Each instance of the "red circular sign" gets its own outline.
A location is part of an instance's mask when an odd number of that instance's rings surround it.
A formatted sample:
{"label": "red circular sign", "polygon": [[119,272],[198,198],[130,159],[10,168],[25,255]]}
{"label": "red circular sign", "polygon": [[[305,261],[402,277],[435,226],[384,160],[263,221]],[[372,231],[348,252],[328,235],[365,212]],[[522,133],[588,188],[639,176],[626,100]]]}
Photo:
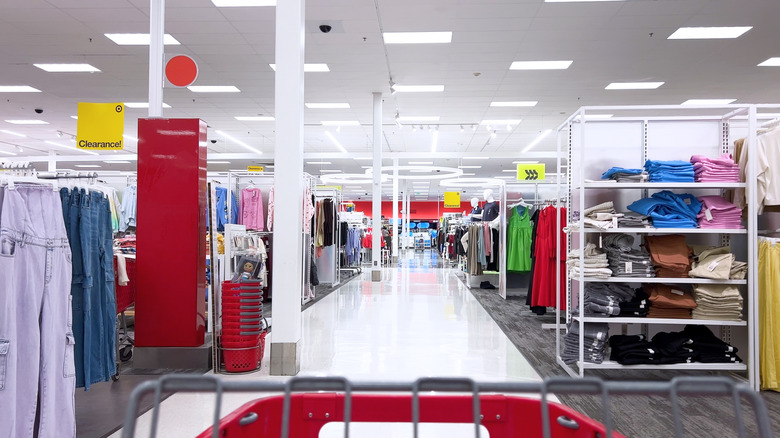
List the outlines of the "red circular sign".
{"label": "red circular sign", "polygon": [[171,58],[166,64],[165,73],[166,77],[171,84],[178,87],[185,87],[194,83],[198,75],[198,69],[197,65],[193,59],[184,55],[178,55]]}

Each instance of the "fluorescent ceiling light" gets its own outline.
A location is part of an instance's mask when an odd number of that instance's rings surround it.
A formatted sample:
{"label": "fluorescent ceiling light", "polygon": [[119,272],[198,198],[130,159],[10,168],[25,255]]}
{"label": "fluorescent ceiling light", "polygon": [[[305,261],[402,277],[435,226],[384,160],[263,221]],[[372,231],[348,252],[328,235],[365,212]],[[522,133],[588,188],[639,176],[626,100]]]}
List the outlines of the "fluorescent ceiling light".
{"label": "fluorescent ceiling light", "polygon": [[[323,63],[312,63],[310,64],[304,64],[304,72],[329,72],[330,70],[327,64]],[[272,70],[276,71],[276,64],[269,64]]]}
{"label": "fluorescent ceiling light", "polygon": [[7,130],[0,130],[0,132],[11,135],[19,137],[27,137],[26,135]]}
{"label": "fluorescent ceiling light", "polygon": [[739,27],[681,27],[667,38],[669,39],[732,39],[737,38],[753,28],[751,26],[743,26]]}
{"label": "fluorescent ceiling light", "polygon": [[405,116],[403,117],[399,117],[397,120],[400,122],[437,122],[440,120],[440,116]]}
{"label": "fluorescent ceiling light", "polygon": [[372,166],[361,166],[362,169],[371,169],[374,167]]}
{"label": "fluorescent ceiling light", "polygon": [[67,149],[72,150],[78,151],[86,154],[95,155],[99,155],[98,153],[88,150],[80,149],[76,147],[67,145],[65,145],[51,141],[45,141],[45,143]]}
{"label": "fluorescent ceiling light", "polygon": [[330,139],[339,149],[342,153],[347,153],[347,151],[344,147],[329,131],[325,131],[325,133]]}
{"label": "fluorescent ceiling light", "polygon": [[78,118],[78,116],[73,115],[69,117],[72,117],[70,118],[77,120]]}
{"label": "fluorescent ceiling light", "polygon": [[360,126],[360,122],[358,121],[322,121],[320,122],[322,126]]}
{"label": "fluorescent ceiling light", "polygon": [[437,128],[433,133],[432,143],[431,152],[434,153],[437,151],[439,132]]}
{"label": "fluorescent ceiling light", "polygon": [[537,105],[538,101],[494,101],[489,105],[492,107],[533,107]]}
{"label": "fluorescent ceiling light", "polygon": [[461,176],[474,176],[477,174],[473,173],[462,173]]}
{"label": "fluorescent ceiling light", "polygon": [[780,57],[772,57],[761,63],[757,65],[759,66],[780,66]]}
{"label": "fluorescent ceiling light", "polygon": [[573,62],[572,60],[564,60],[560,61],[516,61],[511,64],[510,70],[545,70],[568,69]]}
{"label": "fluorescent ceiling light", "polygon": [[101,70],[89,64],[80,63],[82,64],[32,64],[36,67],[49,72],[100,72]]}
{"label": "fluorescent ceiling light", "polygon": [[37,92],[41,92],[41,90],[25,85],[21,85],[17,86],[0,86],[0,93],[22,93]]}
{"label": "fluorescent ceiling light", "polygon": [[384,32],[383,36],[385,44],[416,44],[451,43],[452,39],[452,32],[447,31],[445,32]]}
{"label": "fluorescent ceiling light", "polygon": [[628,90],[651,89],[656,89],[665,83],[663,82],[614,82],[616,83],[611,83],[604,88],[607,90]]}
{"label": "fluorescent ceiling light", "polygon": [[5,120],[5,122],[18,125],[47,125],[50,123],[42,120]]}
{"label": "fluorescent ceiling light", "polygon": [[[129,108],[149,108],[149,103],[147,102],[125,102],[124,105]],[[163,102],[162,107],[165,108],[171,108],[171,106]],[[77,119],[77,116],[70,116],[72,117]]]}
{"label": "fluorescent ceiling light", "polygon": [[343,172],[341,170],[333,169],[321,169],[320,172],[323,173],[339,173]]}
{"label": "fluorescent ceiling light", "polygon": [[357,157],[359,158],[352,158],[355,160],[369,161],[370,159],[372,162],[373,158]]}
{"label": "fluorescent ceiling light", "polygon": [[193,92],[210,93],[230,93],[241,92],[238,88],[234,86],[208,86],[202,85],[200,86],[190,86],[186,87]]}
{"label": "fluorescent ceiling light", "polygon": [[310,109],[350,109],[350,103],[305,103],[305,106]]}
{"label": "fluorescent ceiling light", "polygon": [[268,116],[235,116],[234,118],[239,121],[274,121],[275,119],[274,117]]}
{"label": "fluorescent ceiling light", "polygon": [[211,0],[214,5],[218,7],[255,7],[276,6],[276,0]]}
{"label": "fluorescent ceiling light", "polygon": [[530,144],[520,151],[523,153],[527,152],[534,147],[539,143],[552,132],[552,129],[547,129],[539,134]]}
{"label": "fluorescent ceiling light", "polygon": [[17,155],[16,153],[4,151],[0,150],[0,153],[8,155],[16,156]]}
{"label": "fluorescent ceiling light", "polygon": [[411,165],[432,165],[433,163],[434,162],[426,161],[409,161],[408,164]]}
{"label": "fluorescent ceiling light", "polygon": [[[142,33],[120,33],[118,34],[103,34],[108,38],[118,45],[150,45],[150,35]],[[181,45],[174,37],[169,34],[165,34],[163,39],[164,45]]]}
{"label": "fluorescent ceiling light", "polygon": [[462,159],[482,160],[486,160],[490,158],[491,157],[463,157]]}
{"label": "fluorescent ceiling light", "polygon": [[329,165],[333,163],[329,161],[309,161],[305,163],[307,164],[314,165]]}
{"label": "fluorescent ceiling light", "polygon": [[700,105],[704,106],[711,105],[727,105],[735,101],[737,99],[689,99],[680,105]]}
{"label": "fluorescent ceiling light", "polygon": [[433,169],[410,169],[409,172],[414,173],[429,173],[433,171]]}
{"label": "fluorescent ceiling light", "polygon": [[515,125],[520,123],[522,119],[514,119],[510,120],[482,120],[479,125]]}
{"label": "fluorescent ceiling light", "polygon": [[[585,116],[585,120],[603,120],[608,119],[613,117],[613,114],[586,114]],[[578,115],[575,119],[576,120],[580,120],[582,116]]]}
{"label": "fluorescent ceiling light", "polygon": [[104,163],[109,164],[130,164],[131,162],[132,161],[120,160],[112,160],[108,161],[103,161]]}
{"label": "fluorescent ceiling light", "polygon": [[258,154],[262,154],[262,151],[252,147],[245,143],[237,139],[222,131],[218,130],[214,131],[219,135],[220,135],[232,141],[246,149],[250,151]]}
{"label": "fluorescent ceiling light", "polygon": [[394,91],[399,92],[444,92],[444,85],[399,85],[397,84],[392,87]]}
{"label": "fluorescent ceiling light", "polygon": [[513,161],[512,164],[537,164],[540,162],[538,161]]}
{"label": "fluorescent ceiling light", "polygon": [[82,165],[77,164],[73,166],[75,167],[82,168],[100,168],[103,166],[92,164],[80,164]]}
{"label": "fluorescent ceiling light", "polygon": [[511,172],[516,173],[516,169],[505,169],[501,171],[504,172],[508,172],[506,173]]}
{"label": "fluorescent ceiling light", "polygon": [[514,179],[517,177],[515,176],[496,176],[493,178],[504,179]]}
{"label": "fluorescent ceiling light", "polygon": [[229,164],[232,162],[228,161],[207,161],[208,164]]}
{"label": "fluorescent ceiling light", "polygon": [[463,169],[478,169],[482,167],[483,166],[477,165],[460,165],[462,166],[458,166],[458,168]]}

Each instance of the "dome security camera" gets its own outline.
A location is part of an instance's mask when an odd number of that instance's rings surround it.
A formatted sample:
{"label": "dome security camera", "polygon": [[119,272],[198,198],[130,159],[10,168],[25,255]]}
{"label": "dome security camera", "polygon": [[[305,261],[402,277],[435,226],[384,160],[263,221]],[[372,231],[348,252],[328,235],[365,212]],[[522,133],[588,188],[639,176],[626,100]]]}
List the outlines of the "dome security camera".
{"label": "dome security camera", "polygon": [[40,108],[37,108],[33,111],[38,114],[42,114],[44,111],[44,110]]}
{"label": "dome security camera", "polygon": [[211,140],[210,140],[212,144],[216,144],[217,142],[217,140],[213,139]]}
{"label": "dome security camera", "polygon": [[325,24],[321,25],[320,24],[319,28],[322,33],[328,33],[332,30],[332,26]]}

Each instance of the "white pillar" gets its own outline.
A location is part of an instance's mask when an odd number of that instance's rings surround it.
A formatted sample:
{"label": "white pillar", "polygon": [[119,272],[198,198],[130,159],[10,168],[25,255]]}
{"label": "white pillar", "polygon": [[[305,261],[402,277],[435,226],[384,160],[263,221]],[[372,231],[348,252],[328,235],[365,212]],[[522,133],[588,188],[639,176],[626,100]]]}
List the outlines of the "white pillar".
{"label": "white pillar", "polygon": [[150,35],[149,58],[149,70],[148,115],[150,118],[155,117],[162,117],[163,89],[164,35],[165,9],[165,0],[150,0]]}
{"label": "white pillar", "polygon": [[399,190],[398,169],[399,161],[396,157],[393,161],[394,170],[393,171],[393,183],[392,224],[391,228],[392,232],[392,259],[394,263],[397,262],[398,256],[399,234],[397,224],[398,226],[398,194]]}
{"label": "white pillar", "polygon": [[372,281],[381,281],[381,240],[383,239],[382,232],[381,207],[382,198],[381,189],[382,143],[382,96],[380,92],[373,92],[373,174],[372,197],[372,217],[373,221],[372,250]]}
{"label": "white pillar", "polygon": [[57,156],[55,152],[54,151],[50,151],[48,155],[49,155],[48,166],[48,172],[56,172],[57,168]]}
{"label": "white pillar", "polygon": [[276,35],[275,116],[276,122],[274,199],[273,278],[273,299],[274,309],[270,351],[270,375],[295,375],[300,371],[302,326],[301,309],[301,283],[303,276],[303,236],[302,232],[304,187],[303,173],[304,71],[305,0],[288,0],[279,2],[276,7]]}

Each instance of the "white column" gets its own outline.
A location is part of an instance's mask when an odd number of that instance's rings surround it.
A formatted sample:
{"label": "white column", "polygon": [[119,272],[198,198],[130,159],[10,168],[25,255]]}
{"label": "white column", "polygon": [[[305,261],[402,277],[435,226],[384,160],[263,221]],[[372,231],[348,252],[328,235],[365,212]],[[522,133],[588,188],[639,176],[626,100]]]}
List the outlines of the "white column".
{"label": "white column", "polygon": [[48,166],[48,172],[56,172],[57,168],[57,156],[55,152],[54,151],[50,151],[48,155],[49,155]]}
{"label": "white column", "polygon": [[302,233],[304,188],[303,171],[304,71],[305,0],[288,0],[279,2],[276,7],[276,26],[275,125],[276,129],[274,197],[273,278],[273,330],[271,334],[270,375],[295,375],[300,371],[302,322],[301,313],[301,287],[300,282],[303,277],[303,238]]}
{"label": "white column", "polygon": [[148,114],[149,117],[162,117],[163,89],[164,35],[165,9],[165,0],[150,0],[150,35],[149,58],[149,82],[148,103],[149,101]]}
{"label": "white column", "polygon": [[398,195],[399,190],[398,169],[399,161],[396,157],[393,161],[394,170],[393,171],[393,201],[392,224],[391,228],[392,232],[392,258],[393,262],[397,262],[398,257],[399,235],[397,224],[398,222]]}
{"label": "white column", "polygon": [[381,203],[382,199],[381,192],[382,140],[382,97],[380,92],[373,92],[373,174],[372,197],[372,217],[373,221],[372,250],[372,281],[381,281],[381,243],[382,237]]}

